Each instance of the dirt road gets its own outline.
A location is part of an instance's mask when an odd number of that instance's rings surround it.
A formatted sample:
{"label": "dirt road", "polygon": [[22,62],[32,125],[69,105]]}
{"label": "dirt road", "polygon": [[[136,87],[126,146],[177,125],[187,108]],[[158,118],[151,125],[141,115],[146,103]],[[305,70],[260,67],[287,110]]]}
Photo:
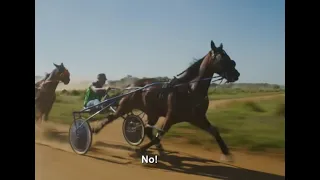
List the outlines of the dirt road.
{"label": "dirt road", "polygon": [[219,162],[220,154],[219,150],[209,151],[202,148],[176,142],[172,142],[164,141],[164,148],[168,151],[166,157],[159,157],[159,162],[155,165],[145,165],[141,164],[141,160],[131,158],[128,154],[132,152],[132,147],[126,144],[121,131],[122,120],[119,120],[104,128],[100,134],[94,137],[94,141],[92,149],[86,156],[82,156],[74,154],[68,144],[68,127],[63,125],[55,124],[47,124],[43,131],[36,128],[35,151],[36,180],[86,180],[90,179],[95,180],[115,179],[119,180],[126,179],[138,179],[142,180],[147,179],[159,180],[168,179],[181,179],[185,180],[200,179],[220,179],[243,180],[276,180],[284,179],[284,159],[270,155],[257,155],[240,152],[233,152],[235,159],[235,163],[229,165]]}

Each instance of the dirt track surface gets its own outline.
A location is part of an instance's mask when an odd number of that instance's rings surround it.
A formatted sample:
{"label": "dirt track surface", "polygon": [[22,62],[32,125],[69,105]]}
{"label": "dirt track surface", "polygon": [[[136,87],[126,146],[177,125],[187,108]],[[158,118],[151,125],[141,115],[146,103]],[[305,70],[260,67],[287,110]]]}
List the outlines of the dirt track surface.
{"label": "dirt track surface", "polygon": [[[177,142],[163,141],[164,147],[168,152],[166,157],[159,157],[159,162],[155,165],[142,165],[140,159],[134,159],[129,156],[133,148],[126,144],[121,131],[122,120],[118,120],[104,128],[98,135],[93,137],[93,145],[91,151],[85,156],[76,155],[71,149],[68,143],[68,126],[57,124],[48,124],[40,130],[36,127],[35,151],[35,156],[36,180],[86,180],[90,179],[95,180],[115,179],[119,180],[130,179],[144,180],[145,179],[161,180],[178,179],[188,180],[199,179],[220,179],[243,180],[276,180],[284,179],[284,169],[285,163],[283,157],[279,157],[271,154],[251,154],[243,152],[233,152],[236,161],[230,165],[219,162],[220,156],[221,155],[219,149],[209,151],[197,146],[184,144]],[[231,100],[225,100],[210,104],[213,106],[229,102]]]}

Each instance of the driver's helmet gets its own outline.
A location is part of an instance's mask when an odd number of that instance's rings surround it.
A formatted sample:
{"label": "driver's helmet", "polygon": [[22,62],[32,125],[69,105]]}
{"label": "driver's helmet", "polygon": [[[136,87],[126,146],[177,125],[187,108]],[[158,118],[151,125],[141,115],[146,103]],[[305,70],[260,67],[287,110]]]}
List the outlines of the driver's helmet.
{"label": "driver's helmet", "polygon": [[97,75],[97,79],[100,80],[100,79],[103,80],[107,80],[106,75],[103,73],[101,73]]}

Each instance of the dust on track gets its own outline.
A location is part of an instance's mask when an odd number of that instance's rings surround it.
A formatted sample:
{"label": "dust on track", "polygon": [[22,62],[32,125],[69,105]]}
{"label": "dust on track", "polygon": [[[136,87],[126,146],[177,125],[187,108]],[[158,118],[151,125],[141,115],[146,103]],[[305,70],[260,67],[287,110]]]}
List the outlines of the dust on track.
{"label": "dust on track", "polygon": [[[35,174],[37,180],[54,180],[58,179],[63,180],[76,180],[99,179],[103,180],[108,178],[121,179],[144,179],[151,178],[155,180],[172,179],[183,179],[187,180],[200,179],[221,179],[272,180],[284,179],[284,168],[285,164],[284,159],[266,155],[257,155],[240,152],[233,152],[236,161],[231,165],[218,162],[221,154],[219,149],[209,151],[204,149],[186,144],[180,144],[176,142],[164,141],[164,148],[168,151],[166,157],[159,157],[160,161],[157,165],[142,165],[139,159],[133,159],[128,155],[134,148],[126,144],[121,131],[122,120],[118,120],[104,128],[98,135],[93,137],[93,146],[86,156],[75,155],[68,144],[68,126],[57,124],[49,123],[40,130],[36,127],[35,150],[35,165],[36,170]],[[231,100],[222,100],[210,102],[210,106],[216,107],[236,100]],[[271,96],[255,97],[237,99],[236,101],[258,100],[271,98],[276,95]],[[150,153],[157,153],[153,151]]]}

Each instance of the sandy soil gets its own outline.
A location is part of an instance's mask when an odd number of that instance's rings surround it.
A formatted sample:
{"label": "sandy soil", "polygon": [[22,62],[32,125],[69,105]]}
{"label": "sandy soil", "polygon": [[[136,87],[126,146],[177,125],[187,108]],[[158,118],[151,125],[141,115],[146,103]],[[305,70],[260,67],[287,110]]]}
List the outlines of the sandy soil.
{"label": "sandy soil", "polygon": [[[137,179],[141,180],[148,179],[158,180],[169,179],[181,179],[186,180],[199,179],[203,180],[208,179],[254,180],[276,180],[284,179],[285,165],[284,157],[276,156],[272,154],[252,154],[244,152],[233,152],[235,158],[235,162],[231,164],[219,163],[220,155],[219,149],[209,151],[197,146],[177,142],[173,142],[163,139],[164,147],[167,151],[167,155],[159,158],[158,164],[152,165],[141,164],[141,159],[134,159],[129,156],[133,148],[126,144],[121,131],[122,120],[118,120],[104,128],[98,135],[93,137],[93,145],[90,152],[85,156],[76,155],[71,149],[68,143],[68,126],[48,123],[40,129],[36,127],[35,150],[36,148],[35,156],[36,180],[86,180],[91,179],[95,180],[116,179],[120,180],[125,179]],[[215,106],[221,103],[226,103],[231,101],[229,100],[212,102],[210,106]],[[241,100],[253,100],[253,98],[247,98]],[[254,99],[260,98],[256,96]]]}

